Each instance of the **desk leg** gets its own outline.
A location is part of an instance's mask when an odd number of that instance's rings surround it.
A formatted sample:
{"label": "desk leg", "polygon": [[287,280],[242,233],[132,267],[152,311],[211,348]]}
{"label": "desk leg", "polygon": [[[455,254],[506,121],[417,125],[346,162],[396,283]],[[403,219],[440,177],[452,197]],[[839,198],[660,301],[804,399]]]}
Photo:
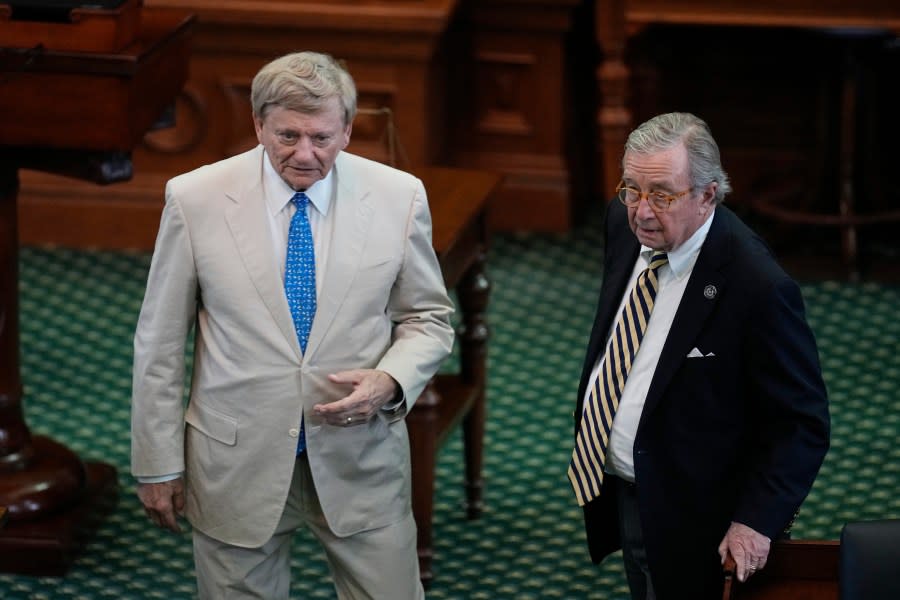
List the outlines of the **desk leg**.
{"label": "desk leg", "polygon": [[108,510],[110,503],[99,501],[116,495],[115,468],[101,463],[86,465],[68,448],[44,436],[31,436],[23,415],[19,357],[17,196],[19,184],[17,168],[8,163],[0,165],[0,505],[8,509],[9,523],[0,534],[0,571],[21,572],[42,575],[62,575],[76,550],[89,532],[96,516],[95,506]]}
{"label": "desk leg", "polygon": [[482,252],[466,274],[458,289],[463,322],[460,333],[461,343],[461,374],[463,381],[477,387],[478,393],[472,407],[463,419],[467,506],[468,519],[477,519],[483,510],[482,491],[483,442],[486,414],[486,360],[489,332],[486,317],[490,288],[490,282],[485,273],[486,254]]}

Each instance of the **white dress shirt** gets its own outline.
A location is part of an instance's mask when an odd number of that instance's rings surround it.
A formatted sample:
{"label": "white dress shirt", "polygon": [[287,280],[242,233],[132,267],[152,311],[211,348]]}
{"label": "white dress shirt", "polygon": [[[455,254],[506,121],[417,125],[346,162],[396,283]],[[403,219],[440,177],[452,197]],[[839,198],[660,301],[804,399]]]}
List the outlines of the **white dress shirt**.
{"label": "white dress shirt", "polygon": [[[292,201],[295,192],[280,176],[267,158],[267,154],[263,153],[263,186],[274,256],[283,280],[284,276],[288,238],[291,221],[296,211],[296,207]],[[325,270],[334,225],[333,219],[329,218],[329,210],[333,197],[335,179],[332,168],[325,177],[304,190],[310,201],[307,205],[307,215],[309,220],[314,243],[317,293],[321,291],[322,277]]]}
{"label": "white dress shirt", "polygon": [[[286,261],[287,243],[291,221],[296,211],[296,206],[292,201],[295,191],[280,177],[264,153],[263,178],[264,193],[273,245],[273,250],[283,281]],[[307,206],[307,215],[309,220],[314,243],[317,294],[321,292],[322,276],[325,271],[334,225],[333,211],[329,211],[334,192],[334,169],[330,169],[325,178],[316,182],[305,191],[310,200]],[[405,396],[399,392],[396,397],[382,406],[381,410],[391,412],[405,402]]]}
{"label": "white dress shirt", "polygon": [[[667,253],[668,263],[658,270],[658,290],[647,328],[625,383],[613,423],[604,470],[628,481],[635,480],[633,453],[634,441],[648,391],[661,353],[691,273],[710,227],[714,210],[703,224],[683,245]],[[648,266],[653,250],[643,245],[613,323],[613,328],[640,274]],[[593,382],[603,364],[604,353],[593,370],[590,381]],[[587,387],[585,399],[587,403],[591,385]]]}

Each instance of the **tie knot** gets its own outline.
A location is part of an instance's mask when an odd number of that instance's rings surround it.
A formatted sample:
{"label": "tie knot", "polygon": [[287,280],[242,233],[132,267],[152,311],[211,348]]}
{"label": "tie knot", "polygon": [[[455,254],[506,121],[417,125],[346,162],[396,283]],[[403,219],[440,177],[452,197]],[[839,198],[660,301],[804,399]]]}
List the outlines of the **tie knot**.
{"label": "tie knot", "polygon": [[656,251],[652,253],[648,267],[650,269],[655,271],[668,262],[667,252]]}
{"label": "tie knot", "polygon": [[305,210],[309,200],[308,196],[303,192],[296,192],[291,200],[295,205],[298,210]]}

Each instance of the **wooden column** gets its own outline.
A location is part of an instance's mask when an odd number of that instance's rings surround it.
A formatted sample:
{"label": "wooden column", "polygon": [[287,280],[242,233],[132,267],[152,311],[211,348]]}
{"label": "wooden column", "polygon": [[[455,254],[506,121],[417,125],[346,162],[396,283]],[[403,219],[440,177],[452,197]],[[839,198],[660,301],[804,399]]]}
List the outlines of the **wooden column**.
{"label": "wooden column", "polygon": [[0,52],[0,503],[9,513],[9,523],[0,533],[0,571],[42,575],[63,575],[84,541],[116,501],[118,486],[115,468],[102,462],[84,462],[65,446],[45,436],[32,436],[25,422],[22,406],[18,318],[18,220],[19,170],[26,167],[80,178],[96,183],[110,183],[131,177],[130,148],[163,112],[185,80],[191,17],[181,14],[145,14],[139,39],[121,49],[91,52],[53,46],[54,39],[38,38],[41,49],[10,47]]}
{"label": "wooden column", "polygon": [[597,68],[596,76],[599,99],[597,114],[597,134],[599,142],[598,173],[602,178],[596,182],[603,198],[612,197],[614,188],[621,175],[621,160],[625,141],[632,125],[632,116],[629,107],[628,87],[629,71],[625,61],[625,50],[627,37],[625,27],[625,0],[606,0],[596,4],[596,35],[601,54],[601,60]]}
{"label": "wooden column", "polygon": [[576,94],[578,73],[572,68],[581,59],[576,50],[584,50],[572,36],[579,25],[575,18],[589,12],[587,4],[578,0],[480,0],[466,5],[460,26],[468,33],[469,43],[463,58],[466,70],[453,94],[460,116],[460,126],[455,128],[453,162],[459,166],[495,170],[504,174],[504,184],[492,206],[489,221],[492,230],[515,230],[566,231],[574,224],[580,203],[584,203],[592,185],[586,185],[594,140],[589,125],[594,102]]}

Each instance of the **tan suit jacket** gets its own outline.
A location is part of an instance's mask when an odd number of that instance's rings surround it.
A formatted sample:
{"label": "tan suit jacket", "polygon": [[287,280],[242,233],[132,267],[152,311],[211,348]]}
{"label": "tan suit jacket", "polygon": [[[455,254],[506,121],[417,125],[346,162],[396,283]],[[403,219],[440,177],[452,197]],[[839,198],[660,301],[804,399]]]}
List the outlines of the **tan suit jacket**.
{"label": "tan suit jacket", "polygon": [[[269,539],[279,521],[291,483],[301,411],[304,417],[310,466],[325,517],[336,536],[344,536],[393,523],[410,513],[410,459],[406,426],[402,419],[391,422],[381,414],[364,425],[345,427],[328,426],[311,409],[316,404],[340,399],[351,391],[328,382],[327,374],[352,368],[381,368],[398,382],[410,407],[451,349],[453,334],[449,321],[452,310],[431,243],[431,222],[423,184],[411,175],[342,151],[335,163],[334,227],[306,355],[301,353],[273,252],[262,189],[264,150],[260,147],[172,179],[167,185],[165,206],[136,333],[132,411],[132,474],[145,477],[184,472],[186,480],[186,515],[193,526],[211,537],[233,545],[255,547]],[[183,402],[186,340],[196,322],[189,401]]]}

